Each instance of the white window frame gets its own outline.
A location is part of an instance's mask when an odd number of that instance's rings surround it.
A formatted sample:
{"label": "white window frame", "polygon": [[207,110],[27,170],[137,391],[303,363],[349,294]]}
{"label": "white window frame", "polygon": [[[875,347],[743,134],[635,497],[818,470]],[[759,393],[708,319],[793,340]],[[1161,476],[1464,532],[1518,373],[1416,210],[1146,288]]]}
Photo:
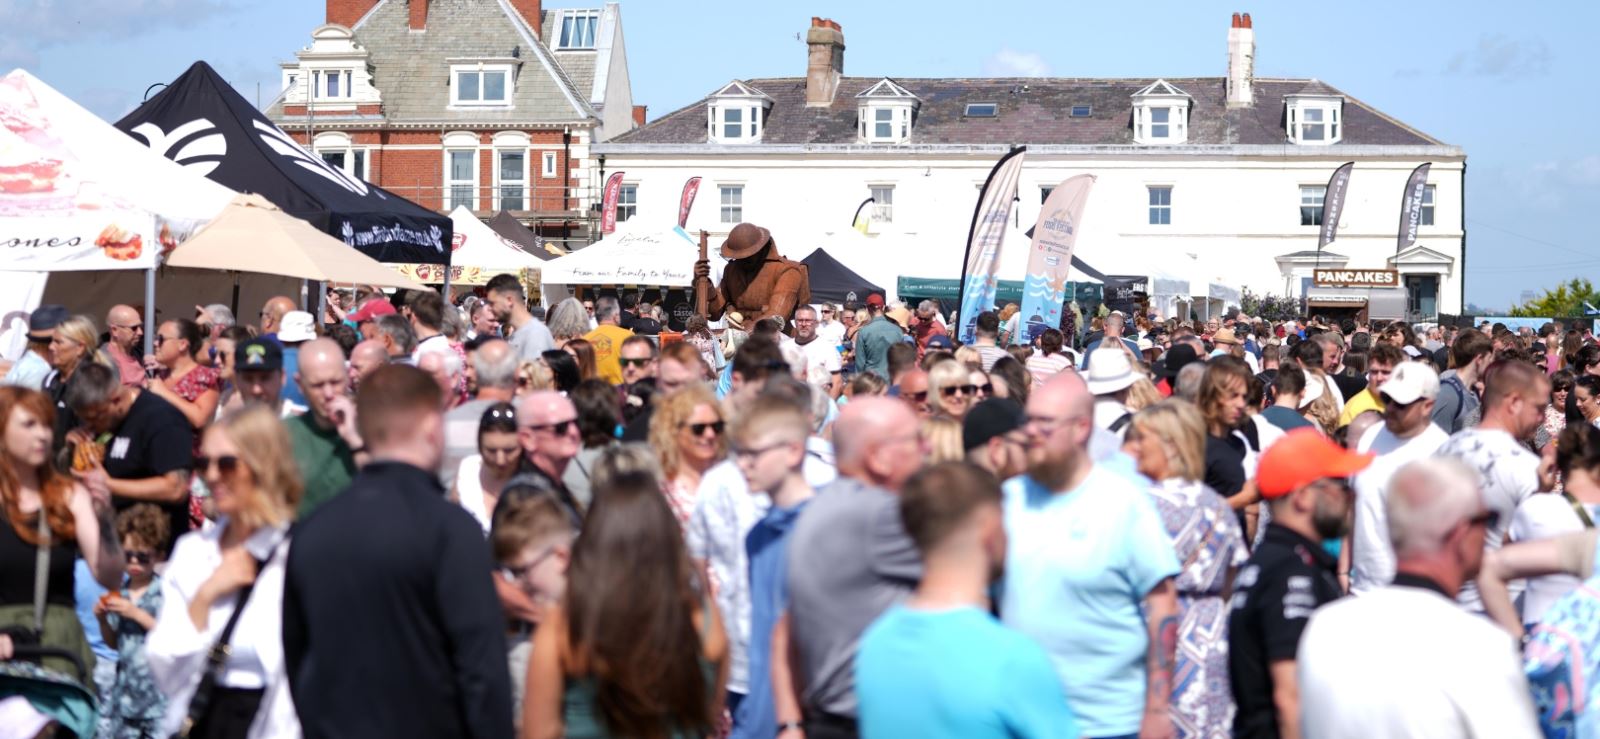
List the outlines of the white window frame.
{"label": "white window frame", "polygon": [[1437,185],[1425,184],[1420,209],[1419,226],[1431,226],[1435,225],[1437,198]]}
{"label": "white window frame", "polygon": [[[909,141],[913,125],[913,106],[909,103],[871,103],[860,106],[858,114],[858,130],[861,140],[868,143],[904,143]],[[888,125],[888,135],[883,135],[879,129],[881,125]]]}
{"label": "white window frame", "polygon": [[[1143,104],[1135,106],[1135,139],[1137,143],[1148,144],[1180,144],[1187,142],[1187,126],[1189,110],[1188,105],[1168,104]],[[1166,126],[1165,135],[1156,136],[1155,126]],[[1157,110],[1166,114],[1167,121],[1156,121]]]}
{"label": "white window frame", "polygon": [[551,151],[544,151],[541,155],[541,178],[549,179],[557,177],[558,163],[558,157],[557,152]]}
{"label": "white window frame", "polygon": [[[317,148],[315,153],[331,166],[341,170],[357,179],[369,181],[370,165],[370,149],[366,147],[350,146],[352,147],[325,147]],[[339,154],[345,159],[341,165],[327,160],[327,155]]]}
{"label": "white window frame", "polygon": [[[448,147],[444,149],[443,166],[443,196],[444,210],[450,211],[459,205],[465,205],[471,210],[480,210],[479,201],[480,161],[479,148]],[[471,181],[452,179],[452,164],[453,156],[458,153],[469,154],[472,167]],[[470,196],[466,202],[455,199],[455,189],[459,187],[470,187]]]}
{"label": "white window frame", "polygon": [[[449,81],[450,91],[450,108],[511,108],[514,95],[514,76],[512,64],[490,64],[451,64]],[[503,74],[505,79],[504,86],[504,100],[483,100],[484,80],[487,74]],[[462,100],[461,74],[472,73],[477,75],[477,100]]]}
{"label": "white window frame", "polygon": [[[495,180],[493,194],[493,210],[529,210],[528,204],[531,187],[530,179],[531,171],[529,149],[522,147],[495,147],[493,151],[493,164],[495,171]],[[519,179],[507,180],[502,156],[508,154],[520,154],[522,158],[522,165]],[[520,188],[522,195],[510,199],[514,207],[507,207],[508,199],[504,190],[509,186]]]}
{"label": "white window frame", "polygon": [[871,207],[870,220],[874,223],[893,223],[895,185],[891,183],[874,183],[869,185],[869,194],[874,200]]}
{"label": "white window frame", "polygon": [[[1148,210],[1147,225],[1158,226],[1170,226],[1172,222],[1172,198],[1174,186],[1170,184],[1147,184],[1147,202]],[[1157,193],[1165,193],[1165,203],[1157,203]]]}
{"label": "white window frame", "polygon": [[[746,100],[739,101],[713,102],[709,107],[710,140],[717,143],[753,143],[759,141],[763,132],[764,122],[764,107],[758,103]],[[729,125],[735,126],[736,136],[727,136]],[[737,121],[728,121],[728,113],[737,113]]]}
{"label": "white window frame", "polygon": [[[1337,99],[1291,100],[1288,105],[1287,116],[1287,127],[1290,140],[1295,144],[1314,146],[1335,144],[1341,142],[1344,129],[1344,123],[1342,115],[1342,102]],[[1320,128],[1321,138],[1311,138],[1306,135],[1314,127]],[[1319,120],[1307,121],[1307,113],[1315,112]]]}
{"label": "white window frame", "polygon": [[[1303,184],[1299,186],[1300,200],[1299,204],[1300,210],[1298,220],[1301,226],[1306,227],[1320,228],[1325,217],[1326,184]],[[1311,223],[1306,223],[1307,219],[1306,208],[1316,208],[1316,214]]]}
{"label": "white window frame", "polygon": [[[353,99],[351,88],[353,84],[353,70],[347,69],[319,69],[311,69],[311,83],[310,91],[313,100],[332,101],[347,101]],[[327,94],[329,81],[336,83],[338,88],[338,94]]]}
{"label": "white window frame", "polygon": [[743,198],[744,188],[744,183],[719,183],[718,187],[719,195],[719,222],[723,224],[738,224],[744,222],[743,212],[744,206]]}
{"label": "white window frame", "polygon": [[[599,32],[600,12],[597,8],[587,10],[565,10],[560,12],[553,37],[555,51],[593,51],[597,46]],[[576,22],[579,18],[589,20],[588,30],[590,37],[587,44],[577,43],[571,43],[566,33],[569,21]]]}
{"label": "white window frame", "polygon": [[624,181],[619,189],[616,211],[616,221],[620,223],[637,216],[638,208],[638,183],[632,183]]}

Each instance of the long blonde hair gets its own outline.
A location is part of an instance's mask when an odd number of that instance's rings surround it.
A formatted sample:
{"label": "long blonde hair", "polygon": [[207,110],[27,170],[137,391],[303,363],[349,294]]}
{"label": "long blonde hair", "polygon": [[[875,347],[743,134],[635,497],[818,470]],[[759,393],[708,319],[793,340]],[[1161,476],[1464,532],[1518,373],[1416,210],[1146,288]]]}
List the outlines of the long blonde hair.
{"label": "long blonde hair", "polygon": [[56,334],[80,344],[84,349],[83,355],[72,368],[60,368],[64,376],[72,374],[82,362],[88,361],[115,368],[113,361],[103,352],[98,343],[98,329],[93,319],[85,315],[75,315],[64,321],[55,328]]}
{"label": "long blonde hair", "polygon": [[946,416],[926,419],[920,424],[919,433],[928,450],[925,463],[931,465],[943,462],[958,462],[964,460],[964,453],[962,441],[962,423]]}
{"label": "long blonde hair", "polygon": [[1207,431],[1203,416],[1195,405],[1185,400],[1173,398],[1155,404],[1139,412],[1131,419],[1129,434],[1137,434],[1147,443],[1158,440],[1165,444],[1172,476],[1191,482],[1202,479],[1205,467],[1204,449]]}
{"label": "long blonde hair", "polygon": [[303,484],[287,430],[277,413],[265,405],[250,404],[221,416],[214,426],[218,432],[224,433],[236,448],[241,462],[249,469],[254,480],[255,495],[246,497],[236,518],[241,524],[251,528],[290,523],[303,493]]}
{"label": "long blonde hair", "polygon": [[[670,481],[678,475],[682,457],[678,447],[677,432],[693,414],[696,407],[706,405],[714,410],[720,420],[725,420],[724,410],[712,392],[702,384],[694,383],[657,399],[648,432],[650,445],[655,448],[665,480]],[[726,433],[717,436],[717,455],[719,459],[726,455]]]}

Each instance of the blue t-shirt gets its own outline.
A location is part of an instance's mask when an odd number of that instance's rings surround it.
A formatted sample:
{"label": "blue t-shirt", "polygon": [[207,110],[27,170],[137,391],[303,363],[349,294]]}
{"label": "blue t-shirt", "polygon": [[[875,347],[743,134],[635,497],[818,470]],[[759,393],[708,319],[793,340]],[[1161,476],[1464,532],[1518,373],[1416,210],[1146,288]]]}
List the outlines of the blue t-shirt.
{"label": "blue t-shirt", "polygon": [[[84,560],[79,557],[74,564],[74,594],[76,615],[83,627],[91,649],[97,657],[114,660],[117,658],[117,651],[106,644],[102,638],[97,617],[93,614],[93,608],[100,597],[108,591],[95,580],[92,570]],[[92,669],[94,665],[87,665],[86,669]]]}
{"label": "blue t-shirt", "polygon": [[1049,658],[1039,646],[1024,636],[1001,626],[987,613],[973,606],[931,612],[898,604],[887,611],[864,633],[855,664],[860,733],[863,738],[902,737],[969,739],[994,738],[1078,737],[1080,733]]}
{"label": "blue t-shirt", "polygon": [[1145,703],[1148,628],[1142,607],[1145,596],[1163,580],[1180,572],[1173,544],[1144,486],[1097,463],[1076,490],[1057,494],[1025,475],[1008,480],[1004,487],[1005,522],[1009,540],[1001,615],[1006,625],[1036,640],[1049,654],[1065,688],[1067,700],[1087,736],[1118,736],[1139,731]]}
{"label": "blue t-shirt", "polygon": [[283,353],[283,361],[284,385],[282,393],[283,398],[303,408],[309,405],[302,391],[297,378],[298,368],[298,346],[294,347],[285,347]]}
{"label": "blue t-shirt", "polygon": [[808,500],[790,508],[772,507],[747,535],[745,543],[749,568],[751,612],[748,657],[748,690],[734,717],[730,739],[772,737],[777,722],[775,704],[771,684],[771,637],[773,629],[787,605],[788,596],[785,577],[787,536]]}

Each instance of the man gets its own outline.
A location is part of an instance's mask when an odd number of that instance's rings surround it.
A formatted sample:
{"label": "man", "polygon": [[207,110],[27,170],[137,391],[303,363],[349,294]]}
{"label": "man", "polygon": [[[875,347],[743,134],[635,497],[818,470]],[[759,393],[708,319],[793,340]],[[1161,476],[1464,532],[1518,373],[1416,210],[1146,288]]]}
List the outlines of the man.
{"label": "man", "polygon": [[1028,637],[1000,626],[989,611],[989,587],[1005,572],[1007,540],[999,481],[984,471],[962,463],[944,463],[924,469],[907,482],[900,502],[901,519],[924,562],[923,579],[912,597],[881,615],[863,635],[855,668],[863,737],[948,737],[954,738],[1075,737],[1080,734],[1049,655]]}
{"label": "man", "polygon": [[[1300,413],[1300,409],[1310,403],[1304,399],[1307,391],[1306,380],[1307,376],[1299,366],[1291,364],[1278,370],[1273,386],[1274,390],[1274,403],[1261,412],[1261,416],[1269,423],[1285,432],[1300,428],[1315,428],[1314,424]],[[1321,389],[1319,384],[1316,389]]]}
{"label": "man", "polygon": [[821,340],[817,333],[817,311],[809,305],[801,305],[794,310],[795,343],[800,346],[806,361],[806,380],[834,401],[840,396],[843,386],[841,371],[841,357],[837,346]]}
{"label": "man", "polygon": [[619,350],[623,342],[635,334],[619,325],[619,309],[616,299],[608,296],[602,296],[596,300],[596,318],[599,326],[584,336],[594,349],[599,377],[614,385],[620,385],[623,381]]}
{"label": "man", "polygon": [[1323,371],[1319,380],[1318,373],[1312,369],[1321,371],[1325,366],[1325,359],[1321,342],[1311,339],[1307,339],[1294,345],[1291,351],[1292,358],[1299,363],[1306,372],[1307,384],[1321,382],[1325,391],[1331,395],[1338,410],[1342,413],[1344,405],[1344,398],[1332,378]]}
{"label": "man", "polygon": [[366,461],[366,450],[358,429],[355,406],[348,395],[349,382],[342,351],[334,340],[323,338],[308,342],[301,347],[300,366],[294,377],[308,401],[309,411],[286,421],[294,458],[300,470],[303,487],[297,518],[303,520],[318,507],[349,486],[361,464]]}
{"label": "man", "polygon": [[1368,380],[1344,365],[1346,346],[1341,336],[1334,332],[1325,332],[1317,335],[1316,340],[1322,346],[1324,363],[1323,368],[1325,373],[1339,388],[1341,397],[1348,401],[1368,386]]}
{"label": "man", "polygon": [[383,296],[379,295],[369,299],[357,310],[348,315],[347,319],[355,323],[364,340],[378,339],[380,333],[377,321],[385,316],[398,315],[391,302]]}
{"label": "man", "polygon": [[1085,380],[1088,390],[1093,396],[1093,422],[1096,427],[1108,431],[1121,439],[1133,415],[1126,405],[1132,385],[1137,378],[1128,355],[1113,346],[1096,350],[1091,355]]}
{"label": "man", "polygon": [[444,394],[443,409],[447,411],[455,407],[461,399],[455,389],[462,379],[463,361],[452,351],[430,351],[420,354],[416,366],[431,375],[440,386]]}
{"label": "man", "polygon": [[[444,431],[440,388],[427,374],[413,367],[389,366],[376,371],[363,384],[355,402],[360,437],[367,442],[373,459],[344,491],[297,524],[284,578],[282,639],[289,686],[306,737],[383,737],[406,736],[507,737],[513,732],[504,616],[492,580],[494,566],[479,525],[459,506],[448,501],[433,472],[441,457]],[[417,546],[395,546],[398,538]]]}
{"label": "man", "polygon": [[1461,331],[1451,346],[1450,351],[1453,369],[1441,373],[1441,391],[1433,412],[1433,422],[1451,435],[1475,425],[1481,412],[1481,402],[1474,388],[1482,377],[1485,370],[1494,359],[1491,339],[1483,333],[1469,328]]}
{"label": "man", "polygon": [[1377,390],[1388,380],[1390,373],[1406,359],[1404,352],[1386,343],[1380,343],[1373,346],[1369,352],[1367,362],[1366,386],[1347,401],[1339,420],[1339,427],[1347,426],[1359,416],[1370,411],[1383,412],[1384,406]]}
{"label": "man", "polygon": [[914,335],[918,349],[919,358],[929,349],[929,341],[936,336],[947,336],[946,328],[937,320],[940,308],[935,300],[924,300],[916,307],[915,316]]}
{"label": "man", "polygon": [[979,354],[983,371],[988,372],[996,361],[1003,357],[1009,356],[1006,350],[998,345],[999,330],[1000,326],[998,313],[991,311],[984,311],[978,315],[975,322],[973,347]]}
{"label": "man", "polygon": [[1027,464],[1027,435],[1023,408],[1014,401],[1001,398],[988,398],[974,405],[963,420],[963,446],[967,462],[984,469],[1000,480],[1006,480],[1025,472]]}
{"label": "man", "polygon": [[[618,319],[619,326],[630,331],[634,331],[634,327],[639,318],[639,294],[635,292],[630,292],[621,295],[619,300],[620,308]],[[598,327],[598,319],[595,326]],[[591,316],[595,315],[591,311]]]}
{"label": "man", "polygon": [[[1541,479],[1540,458],[1525,446],[1542,423],[1550,395],[1550,380],[1544,372],[1525,361],[1503,360],[1490,365],[1485,372],[1481,422],[1475,427],[1456,433],[1436,451],[1439,455],[1457,457],[1482,476],[1483,501],[1498,515],[1486,531],[1485,546],[1493,551],[1500,548],[1516,508],[1532,494],[1549,489],[1549,481]],[[1483,606],[1474,583],[1468,581],[1461,589],[1459,600],[1469,610],[1482,613]],[[1442,379],[1438,397],[1442,401],[1448,394]],[[1433,418],[1438,418],[1436,406]]]}
{"label": "man", "polygon": [[1281,345],[1278,339],[1270,338],[1263,341],[1260,359],[1261,369],[1256,376],[1268,387],[1272,386],[1280,369],[1282,358]]}
{"label": "man", "polygon": [[376,321],[378,331],[375,339],[383,343],[389,363],[403,365],[414,366],[415,362],[413,358],[416,347],[416,337],[408,318],[398,315],[380,316]]}
{"label": "man", "polygon": [[1439,390],[1439,376],[1423,362],[1401,362],[1378,389],[1384,403],[1384,424],[1369,429],[1354,445],[1356,452],[1377,454],[1374,463],[1352,480],[1356,501],[1351,546],[1350,592],[1359,594],[1373,591],[1388,584],[1395,574],[1395,564],[1386,512],[1390,481],[1401,467],[1412,461],[1432,456],[1450,437],[1431,422],[1431,412]]}
{"label": "man", "polygon": [[519,443],[524,451],[519,473],[541,478],[554,491],[576,528],[581,530],[583,509],[562,481],[567,467],[581,448],[581,438],[577,423],[577,413],[574,405],[567,397],[553,391],[537,391],[523,396],[516,409]]}
{"label": "man", "polygon": [[350,365],[353,386],[359,386],[360,381],[382,366],[388,364],[389,359],[386,344],[378,340],[368,339],[357,344],[351,352]]}
{"label": "man", "polygon": [[595,307],[593,299],[584,299],[582,304],[588,316],[590,327],[591,330],[598,325],[594,318]]}
{"label": "man", "polygon": [[[640,304],[634,311],[635,318],[626,326],[621,326],[639,336],[659,336],[663,328],[662,322],[657,317],[659,311],[648,304]],[[628,314],[625,310],[624,315]]]}
{"label": "man", "polygon": [[1251,353],[1246,351],[1243,340],[1236,335],[1233,329],[1224,327],[1220,329],[1213,335],[1212,340],[1215,348],[1211,354],[1212,357],[1226,355],[1231,356],[1244,360],[1254,375],[1261,371],[1259,360]]}
{"label": "man", "polygon": [[[1091,342],[1085,348],[1083,362],[1080,369],[1087,370],[1088,358],[1100,345],[1104,341],[1120,340],[1134,356],[1138,356],[1140,351],[1136,343],[1124,337],[1124,319],[1120,313],[1113,313],[1104,319],[1103,323],[1104,329],[1104,336]],[[1169,368],[1174,376],[1181,368]]]}
{"label": "man", "polygon": [[136,388],[144,386],[146,378],[144,364],[138,355],[142,348],[141,341],[144,331],[142,320],[137,310],[130,306],[119,304],[111,308],[106,319],[109,340],[103,348],[111,358],[119,374],[120,381],[124,386]]}
{"label": "man", "polygon": [[1305,735],[1311,739],[1343,737],[1478,737],[1533,738],[1541,736],[1516,642],[1489,620],[1463,612],[1454,600],[1461,586],[1479,574],[1487,531],[1497,513],[1479,495],[1475,472],[1453,459],[1429,458],[1412,462],[1396,472],[1387,505],[1398,570],[1392,585],[1319,609],[1305,631],[1298,657]]}
{"label": "man", "polygon": [[[707,369],[702,358],[694,347],[686,342],[676,342],[667,346],[655,360],[655,397],[664,397],[677,390],[695,383],[707,382]],[[630,422],[624,431],[622,441],[647,443],[649,425],[654,409],[652,405],[647,407]],[[649,378],[642,378],[640,382],[647,382]]]}
{"label": "man", "polygon": [[705,291],[709,296],[707,314],[708,320],[715,320],[728,311],[738,311],[751,323],[774,316],[787,325],[796,306],[810,303],[810,292],[805,265],[781,256],[768,230],[749,223],[741,223],[734,227],[720,247],[720,256],[727,261],[720,284],[714,288],[710,283],[710,260],[698,260],[694,266],[695,289]]}
{"label": "man", "polygon": [[1175,336],[1174,342],[1162,358],[1155,363],[1152,369],[1160,379],[1156,386],[1164,397],[1170,397],[1174,394],[1179,375],[1186,366],[1203,361],[1194,347],[1181,341]]}
{"label": "man", "polygon": [[845,406],[833,426],[839,478],[813,498],[790,531],[787,570],[789,605],[773,634],[774,688],[779,729],[801,725],[808,739],[856,736],[857,702],[854,687],[854,659],[861,634],[882,612],[909,593],[921,576],[920,558],[899,521],[897,491],[921,464],[922,447],[914,416],[903,404],[888,398],[861,398]]}
{"label": "man", "polygon": [[1080,375],[1063,372],[1030,394],[1026,406],[1029,438],[1028,473],[1005,483],[1005,522],[1009,540],[1001,617],[1006,625],[1045,645],[1085,737],[1118,737],[1135,734],[1172,736],[1169,708],[1180,614],[1173,578],[1180,566],[1158,512],[1143,487],[1091,459],[1089,446],[1094,400]]}
{"label": "man", "polygon": [[263,338],[257,338],[238,344],[235,348],[235,387],[243,402],[264,404],[284,416],[292,415],[296,411],[282,400],[282,392],[284,383],[283,360],[283,351],[280,344]]}
{"label": "man", "polygon": [[[293,378],[298,371],[299,349],[301,345],[316,338],[314,323],[314,319],[310,313],[302,311],[290,311],[282,316],[278,325],[277,340],[283,348],[283,369],[285,377]],[[286,383],[282,393],[285,400],[301,408],[307,407],[307,400],[296,383]]]}
{"label": "man", "polygon": [[432,352],[453,353],[448,340],[442,333],[443,312],[446,308],[440,294],[431,291],[417,292],[409,304],[410,324],[416,339],[416,345],[412,353],[413,362],[420,360],[423,354]]}
{"label": "man", "polygon": [[485,411],[493,404],[514,401],[518,358],[508,342],[497,339],[489,339],[478,346],[469,357],[475,373],[477,390],[474,398],[448,411],[445,416],[445,449],[439,473],[442,484],[448,489],[452,485],[461,460],[478,453],[478,429]]}
{"label": "man", "polygon": [[509,274],[500,274],[491,279],[486,286],[487,301],[492,307],[496,321],[500,322],[502,334],[510,330],[509,341],[520,360],[538,360],[544,351],[556,348],[554,339],[546,325],[528,311],[526,295],[522,284],[516,276]]}
{"label": "man", "polygon": [[90,361],[81,364],[66,385],[64,401],[87,428],[69,432],[67,441],[74,445],[93,443],[94,436],[109,435],[102,464],[86,472],[73,473],[95,496],[108,495],[118,512],[138,503],[156,503],[168,517],[171,535],[167,551],[169,555],[177,538],[189,530],[189,481],[194,439],[194,429],[181,412],[156,394],[124,385],[114,370]]}
{"label": "man", "polygon": [[[888,356],[889,348],[904,341],[905,333],[901,327],[881,312],[881,296],[873,295],[868,298],[869,310],[875,314],[868,323],[858,329],[855,338],[856,372],[861,373],[871,372],[887,379],[892,379],[888,364]],[[877,310],[872,310],[874,297],[878,299]]]}
{"label": "man", "polygon": [[30,314],[26,348],[23,355],[8,370],[0,384],[22,387],[42,391],[46,380],[53,370],[50,361],[50,345],[54,337],[56,327],[70,316],[65,307],[57,304],[40,305]]}
{"label": "man", "polygon": [[928,402],[929,392],[929,378],[926,372],[918,368],[913,367],[902,375],[899,384],[895,386],[897,396],[908,405],[917,418],[919,423],[931,416],[931,409]]}
{"label": "man", "polygon": [[266,302],[259,314],[260,321],[259,325],[261,337],[272,341],[278,341],[277,335],[280,330],[283,317],[296,309],[297,302],[286,296],[275,296]]}
{"label": "man", "polygon": [[630,386],[643,380],[656,378],[658,370],[657,345],[647,337],[634,335],[629,337],[622,342],[619,354],[619,362],[624,386]]}
{"label": "man", "polygon": [[817,327],[817,334],[820,339],[830,345],[837,347],[843,343],[847,328],[845,324],[836,319],[838,312],[836,306],[830,303],[825,303],[821,305],[819,321]]}
{"label": "man", "polygon": [[1229,676],[1237,709],[1233,729],[1237,739],[1299,737],[1301,725],[1295,659],[1300,637],[1314,609],[1339,597],[1342,591],[1336,578],[1336,558],[1322,549],[1322,541],[1345,535],[1351,503],[1345,478],[1366,468],[1372,456],[1349,453],[1310,428],[1291,431],[1262,455],[1256,485],[1270,508],[1271,520],[1262,541],[1236,579],[1228,628]]}

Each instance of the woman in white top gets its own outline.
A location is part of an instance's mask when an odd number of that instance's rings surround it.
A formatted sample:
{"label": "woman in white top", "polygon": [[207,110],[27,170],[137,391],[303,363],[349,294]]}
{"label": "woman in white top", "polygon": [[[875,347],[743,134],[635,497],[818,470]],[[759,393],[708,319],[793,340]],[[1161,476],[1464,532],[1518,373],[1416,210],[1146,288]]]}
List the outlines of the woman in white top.
{"label": "woman in white top", "polygon": [[[1600,430],[1588,424],[1572,424],[1565,428],[1554,446],[1555,463],[1565,481],[1564,492],[1529,496],[1516,510],[1510,530],[1511,538],[1518,542],[1538,541],[1594,528],[1595,520],[1600,517]],[[1524,597],[1521,622],[1529,628],[1540,622],[1545,612],[1551,605],[1581,584],[1581,578],[1568,574],[1553,574],[1528,579]]]}
{"label": "woman in white top", "polygon": [[450,496],[478,521],[486,537],[490,531],[493,511],[506,484],[516,474],[522,451],[518,438],[514,407],[509,403],[502,402],[491,405],[481,417],[478,434],[478,454],[464,458],[460,464]]}
{"label": "woman in white top", "polygon": [[301,734],[289,693],[281,637],[281,615],[287,530],[303,490],[287,434],[276,413],[262,406],[254,405],[226,414],[206,431],[195,466],[210,488],[219,517],[216,526],[181,536],[164,575],[164,602],[146,646],[151,674],[169,703],[161,735],[176,733],[190,715],[190,703],[208,667],[208,655],[249,587],[244,609],[228,642],[229,650],[206,706],[190,732],[189,737],[295,737]]}

